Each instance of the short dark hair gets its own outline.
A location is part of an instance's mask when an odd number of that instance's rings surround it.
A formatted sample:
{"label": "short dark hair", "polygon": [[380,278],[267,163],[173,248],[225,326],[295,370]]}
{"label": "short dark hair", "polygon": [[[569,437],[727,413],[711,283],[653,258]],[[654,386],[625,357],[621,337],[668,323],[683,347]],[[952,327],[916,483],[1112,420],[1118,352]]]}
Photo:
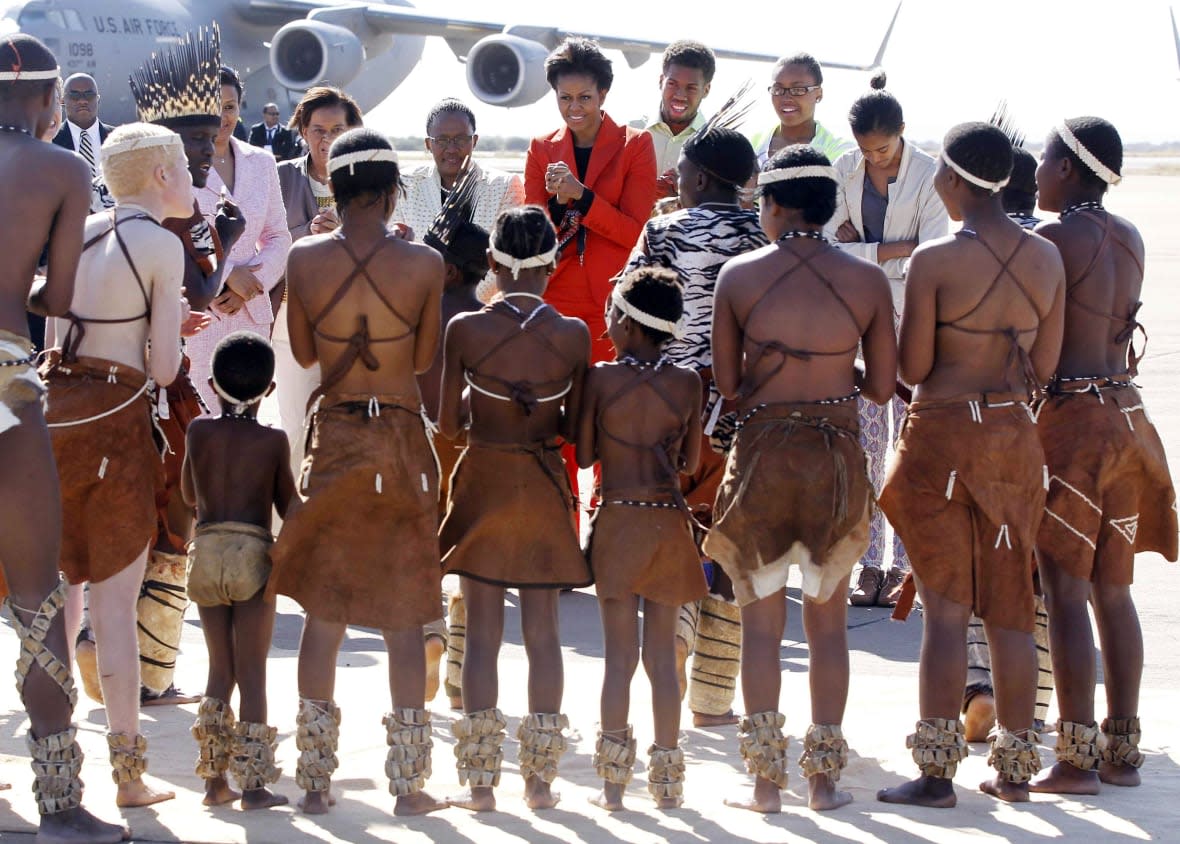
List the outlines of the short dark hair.
{"label": "short dark hair", "polygon": [[[1116,175],[1120,175],[1123,161],[1123,145],[1117,129],[1110,122],[1098,117],[1085,116],[1064,120],[1065,124],[1083,146]],[[1068,157],[1078,171],[1083,184],[1105,190],[1109,185],[1067,147],[1055,128],[1050,134],[1048,146],[1050,155],[1055,158]]]}
{"label": "short dark hair", "polygon": [[275,356],[272,346],[264,337],[249,331],[238,331],[227,336],[218,343],[213,352],[211,367],[213,379],[221,390],[233,399],[243,402],[257,398],[266,391],[273,379],[275,370]]}
{"label": "short dark hair", "polygon": [[20,78],[20,72],[40,72],[53,71],[59,67],[54,55],[44,43],[33,36],[22,33],[6,36],[0,44],[0,67],[18,74],[17,79],[0,82],[0,99],[11,100],[22,100],[37,96],[43,96],[46,90],[55,88],[60,77],[41,80],[29,80]]}
{"label": "short dark hair", "polygon": [[439,251],[446,263],[456,267],[461,272],[463,285],[473,286],[485,277],[488,271],[488,267],[486,254],[490,244],[490,237],[487,231],[473,222],[465,221],[455,228],[448,245],[430,232],[423,238],[423,242]]}
{"label": "short dark hair", "polygon": [[666,73],[671,65],[675,65],[702,70],[706,84],[711,82],[715,74],[716,64],[715,55],[711,48],[700,42],[692,40],[678,40],[668,45],[663,54],[662,61],[662,71]]}
{"label": "short dark hair", "polygon": [[[679,321],[683,314],[683,293],[676,271],[654,266],[644,266],[629,272],[618,282],[620,294],[626,302],[646,314],[674,323]],[[652,341],[661,345],[672,339],[673,334],[635,322],[641,332]]]}
{"label": "short dark hair", "polygon": [[307,128],[314,112],[322,108],[341,106],[345,111],[347,125],[351,128],[363,126],[363,118],[361,110],[355,99],[341,89],[331,86],[316,86],[309,89],[297,105],[288,124],[289,128],[301,131]]}
{"label": "short dark hair", "polygon": [[[944,139],[943,148],[948,156],[959,166],[975,177],[988,182],[1000,182],[1010,177],[1013,166],[1013,147],[1010,139],[1003,131],[990,123],[974,121],[958,124],[950,129]],[[985,188],[966,182],[969,188],[980,194],[990,193]]]}
{"label": "short dark hair", "polygon": [[228,85],[234,87],[240,101],[244,95],[244,89],[238,73],[235,69],[229,66],[223,65],[220,69],[220,84],[224,86]]}
{"label": "short dark hair", "polygon": [[[804,222],[814,225],[825,225],[835,213],[837,201],[837,185],[833,179],[821,176],[800,178],[770,183],[759,187],[757,193],[760,198],[769,198],[781,207],[802,210]],[[825,155],[809,145],[795,144],[784,148],[764,164],[763,171],[810,166],[830,166],[830,161]]]}
{"label": "short dark hair", "polygon": [[429,136],[431,132],[431,125],[441,116],[447,114],[458,114],[466,118],[470,125],[473,134],[477,131],[475,114],[467,105],[457,98],[445,98],[433,106],[428,114],[426,121],[426,132]]}
{"label": "short dark hair", "polygon": [[717,127],[692,135],[683,147],[684,156],[722,186],[736,190],[744,186],[757,167],[757,157],[748,139],[738,131],[723,127]]}
{"label": "short dark hair", "polygon": [[900,102],[890,93],[885,90],[886,75],[883,71],[874,75],[870,81],[872,90],[856,99],[849,110],[848,118],[853,135],[863,135],[880,132],[890,136],[900,135],[904,124],[904,116]]}
{"label": "short dark hair", "polygon": [[545,64],[546,78],[551,87],[555,89],[560,78],[569,75],[585,75],[591,77],[600,91],[608,91],[613,83],[612,63],[602,52],[597,43],[589,39],[580,37],[569,37],[547,57]]}
{"label": "short dark hair", "polygon": [[401,189],[400,169],[397,163],[390,161],[363,161],[351,166],[332,170],[332,160],[351,153],[378,150],[394,150],[387,137],[372,129],[356,128],[346,132],[334,141],[330,147],[328,167],[330,180],[337,207],[341,208],[358,199],[378,200],[392,196]]}
{"label": "short dark hair", "polygon": [[496,249],[512,257],[522,259],[544,254],[556,246],[556,232],[546,210],[536,205],[524,205],[508,209],[500,213],[495,222],[491,240]]}
{"label": "short dark hair", "polygon": [[1009,182],[1002,192],[1003,209],[1008,213],[1026,211],[1035,208],[1037,191],[1035,176],[1037,161],[1031,153],[1017,146],[1014,150],[1014,162]]}
{"label": "short dark hair", "polygon": [[815,84],[823,85],[823,74],[821,65],[811,54],[803,52],[781,57],[775,64],[772,75],[776,77],[782,69],[790,65],[798,65],[806,67],[815,80]]}

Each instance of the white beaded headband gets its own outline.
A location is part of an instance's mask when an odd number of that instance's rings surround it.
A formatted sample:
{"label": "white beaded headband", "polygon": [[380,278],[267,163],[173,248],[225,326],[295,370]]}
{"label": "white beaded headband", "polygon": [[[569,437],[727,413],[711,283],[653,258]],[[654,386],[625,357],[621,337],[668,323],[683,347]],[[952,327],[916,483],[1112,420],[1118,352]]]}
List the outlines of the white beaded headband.
{"label": "white beaded headband", "polygon": [[239,399],[228,394],[217,381],[216,376],[212,376],[212,386],[217,395],[231,405],[231,409],[232,413],[240,415],[249,407],[262,401],[270,388],[269,384],[262,393],[252,398],[244,400]]}
{"label": "white beaded headband", "polygon": [[971,173],[956,162],[952,160],[944,148],[940,154],[941,159],[964,180],[974,185],[987,190],[994,194],[1000,192],[1011,180],[1007,177],[1002,180],[994,182],[985,180]]}
{"label": "white beaded headband", "polygon": [[108,142],[102,145],[100,153],[104,159],[124,153],[156,147],[165,147],[174,146],[183,149],[183,141],[179,135],[171,131],[165,134],[121,140],[113,143]]}
{"label": "white beaded headband", "polygon": [[830,166],[809,165],[805,166],[784,168],[760,172],[756,182],[760,186],[777,182],[803,178],[826,178],[834,181],[838,181],[835,169]]}
{"label": "white beaded headband", "polygon": [[15,70],[0,72],[0,81],[35,81],[57,79],[60,75],[60,68],[56,67],[50,70],[32,71]]}
{"label": "white beaded headband", "polygon": [[1063,122],[1056,127],[1056,131],[1067,148],[1075,155],[1091,170],[1106,183],[1113,186],[1120,184],[1121,176],[1115,173],[1105,165],[1091,152],[1084,146],[1068,126]]}
{"label": "white beaded headband", "polygon": [[678,340],[683,338],[682,322],[675,322],[659,318],[649,314],[637,308],[626,300],[623,295],[621,285],[615,285],[612,291],[611,298],[612,306],[618,309],[623,315],[644,326],[670,334]]}
{"label": "white beaded headband", "polygon": [[363,150],[332,157],[329,162],[329,174],[348,166],[350,176],[355,174],[355,167],[356,163],[379,162],[398,163],[398,157],[396,151],[389,149],[379,149]]}
{"label": "white beaded headband", "polygon": [[518,279],[520,270],[536,267],[543,267],[554,263],[558,249],[556,245],[547,252],[538,255],[525,258],[517,258],[492,247],[490,251],[494,260],[512,271],[514,280]]}

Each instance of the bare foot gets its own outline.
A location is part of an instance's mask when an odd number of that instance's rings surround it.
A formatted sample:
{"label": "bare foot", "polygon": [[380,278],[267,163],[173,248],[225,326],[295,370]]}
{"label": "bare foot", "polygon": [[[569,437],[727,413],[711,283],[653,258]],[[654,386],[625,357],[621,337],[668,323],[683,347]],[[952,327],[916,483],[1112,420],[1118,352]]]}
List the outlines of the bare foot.
{"label": "bare foot", "polygon": [[619,811],[623,809],[623,796],[625,789],[623,785],[604,781],[602,790],[595,796],[587,799],[590,803],[609,812]]}
{"label": "bare foot", "polygon": [[327,814],[330,807],[335,806],[337,802],[329,790],[324,792],[306,792],[304,797],[297,800],[297,807],[306,814],[313,815]]}
{"label": "bare foot", "polygon": [[995,724],[996,714],[994,696],[981,693],[975,695],[968,704],[964,719],[966,741],[973,743],[985,742]]}
{"label": "bare foot", "polygon": [[667,797],[663,798],[655,799],[656,808],[665,811],[679,809],[683,807],[683,799],[675,797]]}
{"label": "bare foot", "polygon": [[446,646],[442,639],[436,636],[432,636],[425,641],[426,677],[425,702],[432,701],[438,692],[440,685],[440,665],[446,653]]}
{"label": "bare foot", "polygon": [[934,808],[953,808],[957,802],[951,779],[922,776],[894,788],[881,789],[877,794],[877,800],[887,803],[924,806]]}
{"label": "bare foot", "polygon": [[689,650],[687,644],[681,639],[678,636],[675,640],[675,652],[677,676],[680,696],[680,700],[683,701],[687,691],[688,682],[687,675],[687,662],[689,655]]}
{"label": "bare foot", "polygon": [[41,816],[39,829],[35,838],[36,844],[113,844],[131,839],[131,832],[129,828],[118,824],[112,824],[101,821],[79,806],[78,808],[54,814]]}
{"label": "bare foot", "polygon": [[849,792],[837,790],[834,784],[827,774],[820,773],[810,777],[808,782],[809,794],[809,808],[816,811],[825,811],[837,809],[852,802],[852,796]]}
{"label": "bare foot", "polygon": [[752,791],[745,796],[734,798],[725,798],[723,802],[728,806],[761,813],[781,813],[781,793],[778,787],[772,782],[759,777],[755,781]]}
{"label": "bare foot", "polygon": [[1092,771],[1084,771],[1067,762],[1057,762],[1052,767],[1043,771],[1028,784],[1031,792],[1082,795],[1097,795],[1100,791],[1099,775]]}
{"label": "bare foot", "polygon": [[1135,787],[1140,785],[1141,777],[1138,769],[1131,766],[1101,762],[1098,769],[1098,777],[1103,783],[1121,787]]}
{"label": "bare foot", "polygon": [[551,791],[551,785],[537,777],[528,777],[525,782],[525,793],[526,805],[533,810],[541,810],[553,808],[560,802],[560,794]]}
{"label": "bare foot", "polygon": [[698,728],[736,725],[739,721],[739,717],[730,710],[721,715],[712,715],[694,712],[693,715],[693,725]]}
{"label": "bare foot", "polygon": [[483,812],[496,811],[496,801],[493,789],[489,787],[473,787],[446,799],[449,805],[477,812]]}
{"label": "bare foot", "polygon": [[144,807],[175,798],[175,792],[152,789],[142,778],[118,785],[116,800],[116,805],[121,808]]}
{"label": "bare foot", "polygon": [[395,804],[394,814],[398,816],[408,816],[421,815],[447,808],[450,803],[438,800],[424,791],[397,797]]}
{"label": "bare foot", "polygon": [[220,776],[206,781],[205,796],[202,803],[207,806],[216,806],[232,802],[242,797],[242,794],[233,790],[224,776]]}
{"label": "bare foot", "polygon": [[998,776],[990,780],[984,781],[980,786],[980,790],[1006,802],[1012,803],[1029,802],[1029,783],[1013,783]]}
{"label": "bare foot", "polygon": [[276,794],[265,788],[258,789],[246,789],[241,796],[241,809],[247,811],[271,808],[278,806],[288,805],[289,801],[286,796]]}

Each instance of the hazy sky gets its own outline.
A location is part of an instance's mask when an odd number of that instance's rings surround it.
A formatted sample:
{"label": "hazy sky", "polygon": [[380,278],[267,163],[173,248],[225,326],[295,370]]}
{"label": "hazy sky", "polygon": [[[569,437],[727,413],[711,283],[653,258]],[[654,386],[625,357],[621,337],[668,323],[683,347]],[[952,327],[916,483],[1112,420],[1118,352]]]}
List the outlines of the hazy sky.
{"label": "hazy sky", "polygon": [[[937,140],[957,121],[989,118],[998,100],[1006,98],[1014,118],[1037,141],[1061,118],[1093,113],[1114,122],[1126,141],[1180,141],[1180,74],[1167,3],[1135,0],[1099,4],[1093,0],[905,0],[884,61],[889,88],[900,100],[906,113],[907,135],[915,140]],[[868,62],[875,52],[896,4],[891,0],[851,0],[773,4],[695,0],[691,3],[599,0],[578,4],[454,0],[446,4],[415,0],[419,8],[461,16],[665,40],[694,37],[712,45],[778,54],[807,50],[822,61]],[[419,134],[430,104],[445,96],[457,96],[474,106],[482,135],[536,135],[559,127],[559,118],[551,94],[532,106],[509,110],[478,103],[466,85],[464,68],[441,39],[427,39],[421,64],[403,85],[369,115],[369,123],[395,135]],[[611,52],[616,77],[605,107],[617,121],[654,113],[658,103],[659,56],[632,71],[620,54]],[[774,121],[767,94],[761,93],[769,82],[769,64],[722,61],[703,109],[708,114],[747,78],[754,78],[760,94],[751,122]],[[835,131],[847,134],[847,106],[868,87],[868,73],[830,70],[816,117]],[[709,14],[691,14],[689,8],[710,9]]]}

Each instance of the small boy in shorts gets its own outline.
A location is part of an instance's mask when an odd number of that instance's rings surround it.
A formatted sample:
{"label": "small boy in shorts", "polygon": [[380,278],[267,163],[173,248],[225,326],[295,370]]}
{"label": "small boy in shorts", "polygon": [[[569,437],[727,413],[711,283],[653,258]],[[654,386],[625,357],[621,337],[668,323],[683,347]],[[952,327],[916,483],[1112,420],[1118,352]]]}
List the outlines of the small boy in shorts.
{"label": "small boy in shorts", "polygon": [[[287,804],[288,799],[265,788],[278,779],[280,771],[274,764],[276,729],[267,725],[266,661],[273,630],[276,602],[264,594],[270,571],[272,508],[284,517],[295,490],[285,432],[257,423],[259,402],[273,390],[274,352],[267,340],[249,332],[237,332],[223,339],[214,350],[210,383],[220,400],[221,416],[195,419],[187,431],[187,450],[182,472],[182,493],[186,503],[197,508],[197,532],[189,547],[189,596],[198,606],[209,654],[209,672],[205,695],[192,731],[200,750],[196,771],[206,782],[205,805],[220,805],[241,798],[242,809],[258,809]],[[236,684],[240,690],[240,721],[235,721],[229,701]],[[231,770],[243,792],[232,791],[225,776]]]}
{"label": "small boy in shorts", "polygon": [[679,334],[684,308],[676,273],[665,269],[643,268],[630,272],[614,287],[607,314],[607,333],[616,349],[616,361],[597,364],[586,376],[577,441],[577,458],[581,469],[602,462],[602,503],[595,515],[589,553],[604,630],[606,664],[601,701],[601,721],[593,764],[603,781],[603,791],[590,801],[611,812],[623,809],[623,793],[631,777],[637,748],[628,719],[630,684],[640,658],[639,601],[643,599],[642,656],[652,689],[655,741],[649,749],[648,788],[660,809],[678,808],[683,800],[684,754],[678,745],[680,712],[675,636],[680,605],[701,600],[708,590],[693,535],[691,511],[680,489],[680,473],[696,471],[701,451],[701,379],[694,370],[677,366],[663,352],[664,344]]}

